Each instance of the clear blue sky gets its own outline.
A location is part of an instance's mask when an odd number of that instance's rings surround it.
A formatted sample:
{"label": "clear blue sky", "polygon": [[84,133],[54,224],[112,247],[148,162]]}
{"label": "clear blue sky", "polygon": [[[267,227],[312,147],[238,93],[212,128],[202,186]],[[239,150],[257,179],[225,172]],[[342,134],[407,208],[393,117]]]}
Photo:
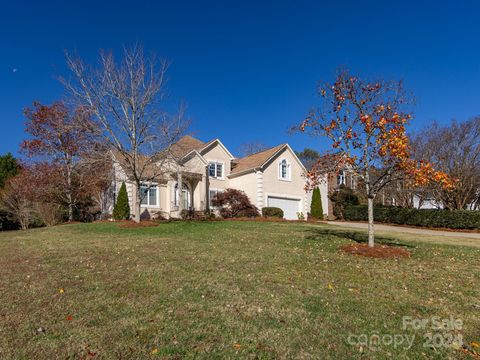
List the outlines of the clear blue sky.
{"label": "clear blue sky", "polygon": [[287,133],[288,128],[302,119],[308,108],[316,102],[315,89],[318,81],[331,81],[338,66],[346,66],[361,76],[403,79],[416,98],[414,128],[426,127],[433,118],[443,123],[453,118],[461,120],[480,114],[480,4],[475,2],[453,1],[260,1],[105,1],[2,1],[0,10],[0,152],[17,152],[19,144],[24,137],[22,109],[37,100],[48,104],[63,96],[63,88],[54,77],[66,74],[63,50],[76,51],[88,61],[94,61],[100,48],[118,50],[123,45],[141,41],[146,49],[172,61],[169,87],[172,101],[185,100],[193,123],[191,131],[202,140],[218,137],[235,152],[241,143],[257,141],[272,145],[288,141],[296,150],[306,146],[323,149],[322,141],[303,136],[292,136]]}

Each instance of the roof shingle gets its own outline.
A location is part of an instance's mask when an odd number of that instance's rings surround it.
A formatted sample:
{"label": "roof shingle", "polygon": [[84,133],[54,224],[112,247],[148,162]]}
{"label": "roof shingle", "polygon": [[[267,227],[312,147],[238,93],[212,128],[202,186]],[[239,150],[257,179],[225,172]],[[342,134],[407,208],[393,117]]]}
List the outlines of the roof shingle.
{"label": "roof shingle", "polygon": [[190,152],[194,150],[200,150],[206,146],[207,144],[191,136],[187,135],[180,139],[174,144],[171,147],[170,151],[176,158],[181,159]]}
{"label": "roof shingle", "polygon": [[236,174],[248,170],[260,167],[264,164],[281,149],[287,144],[282,144],[275,147],[268,149],[262,151],[239,159],[235,159],[233,162],[232,170],[231,174]]}

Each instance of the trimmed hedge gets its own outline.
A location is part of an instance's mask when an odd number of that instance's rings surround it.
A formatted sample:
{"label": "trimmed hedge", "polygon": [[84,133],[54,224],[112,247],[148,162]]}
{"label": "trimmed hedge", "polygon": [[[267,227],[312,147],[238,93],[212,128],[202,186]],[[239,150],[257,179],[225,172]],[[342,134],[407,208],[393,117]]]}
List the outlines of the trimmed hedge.
{"label": "trimmed hedge", "polygon": [[[374,207],[374,221],[379,222],[415,226],[440,228],[463,229],[480,229],[480,211],[464,210],[454,210],[450,211],[437,209],[417,209],[394,207]],[[368,221],[367,205],[359,205],[357,206],[347,206],[344,211],[344,219],[352,221]]]}
{"label": "trimmed hedge", "polygon": [[262,210],[262,216],[267,217],[275,217],[282,218],[284,217],[284,213],[282,209],[277,207],[263,207]]}

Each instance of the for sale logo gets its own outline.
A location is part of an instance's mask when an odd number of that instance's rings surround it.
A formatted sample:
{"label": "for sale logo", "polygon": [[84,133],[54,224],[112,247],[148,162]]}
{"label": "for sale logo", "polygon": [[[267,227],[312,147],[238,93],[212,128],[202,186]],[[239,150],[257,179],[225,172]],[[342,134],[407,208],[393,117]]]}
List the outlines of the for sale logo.
{"label": "for sale logo", "polygon": [[408,350],[413,346],[416,336],[415,334],[405,334],[405,330],[413,330],[416,332],[423,332],[423,346],[430,348],[452,347],[459,348],[463,346],[463,338],[460,332],[463,328],[463,321],[452,316],[448,318],[443,318],[436,316],[429,318],[416,318],[409,316],[402,317],[402,327],[403,333],[381,333],[377,331],[361,334],[349,334],[346,341],[351,345],[357,346],[368,349],[372,351],[376,351],[383,347],[392,347],[396,349]]}

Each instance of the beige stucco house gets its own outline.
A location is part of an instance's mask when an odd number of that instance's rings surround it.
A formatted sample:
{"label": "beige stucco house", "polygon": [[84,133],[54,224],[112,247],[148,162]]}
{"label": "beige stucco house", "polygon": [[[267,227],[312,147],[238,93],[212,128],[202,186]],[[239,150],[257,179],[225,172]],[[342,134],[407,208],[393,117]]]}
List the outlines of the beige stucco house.
{"label": "beige stucco house", "polygon": [[[304,191],[306,169],[288,144],[282,144],[266,150],[241,158],[235,158],[219,139],[203,142],[190,136],[185,136],[172,146],[171,151],[175,164],[175,170],[158,182],[146,184],[143,190],[142,211],[143,216],[149,216],[160,215],[167,218],[174,217],[179,217],[182,209],[193,209],[197,211],[214,210],[211,201],[215,194],[229,188],[239,189],[245,192],[252,202],[260,211],[263,207],[272,206],[283,208],[285,219],[297,219],[300,213],[306,217],[310,207],[311,194]],[[115,170],[114,193],[116,194],[122,183],[126,183],[131,206],[135,189],[122,170],[121,161],[115,161]],[[325,209],[329,206],[325,203]],[[322,194],[326,194],[325,189]]]}

